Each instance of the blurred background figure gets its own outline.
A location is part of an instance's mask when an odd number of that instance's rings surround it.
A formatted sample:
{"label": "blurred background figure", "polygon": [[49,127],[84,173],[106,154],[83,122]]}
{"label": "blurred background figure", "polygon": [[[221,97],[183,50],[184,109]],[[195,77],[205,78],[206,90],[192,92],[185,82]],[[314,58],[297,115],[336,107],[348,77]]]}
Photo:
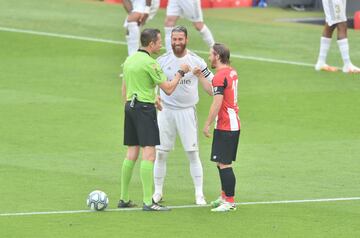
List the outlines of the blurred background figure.
{"label": "blurred background figure", "polygon": [[337,71],[337,68],[326,64],[327,55],[331,45],[332,36],[335,29],[337,29],[337,42],[341,55],[343,62],[343,66],[342,71],[345,73],[360,73],[360,68],[353,65],[350,59],[349,52],[349,45],[347,37],[347,28],[346,5],[346,0],[322,0],[325,16],[325,24],[324,28],[320,42],[320,50],[317,62],[314,69],[318,71],[322,70],[326,71],[333,72]]}
{"label": "blurred background figure", "polygon": [[160,4],[160,0],[123,0],[123,5],[128,15],[125,21],[124,26],[126,29],[126,40],[128,47],[128,54],[129,56],[133,54],[137,51],[139,47],[140,31],[140,27],[144,25],[147,21],[151,19],[155,16]]}
{"label": "blurred background figure", "polygon": [[171,33],[179,17],[183,17],[191,21],[196,29],[200,34],[202,38],[209,48],[213,46],[214,42],[214,39],[212,34],[208,27],[204,24],[203,19],[203,15],[201,7],[201,0],[169,0],[167,6],[165,24],[165,46],[167,52],[172,52],[171,41]]}

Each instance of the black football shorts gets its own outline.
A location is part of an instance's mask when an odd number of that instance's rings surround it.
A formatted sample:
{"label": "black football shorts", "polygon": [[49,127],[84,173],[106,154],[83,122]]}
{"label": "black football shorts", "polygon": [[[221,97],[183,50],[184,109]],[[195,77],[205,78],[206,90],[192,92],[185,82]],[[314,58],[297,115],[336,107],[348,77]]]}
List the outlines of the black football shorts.
{"label": "black football shorts", "polygon": [[130,106],[130,100],[125,105],[124,135],[124,145],[130,146],[134,146],[138,145],[142,147],[147,146],[155,146],[160,144],[158,123],[157,122],[156,107],[151,103],[145,103],[137,101],[133,107]]}
{"label": "black football shorts", "polygon": [[236,159],[236,157],[239,140],[240,134],[240,130],[238,131],[229,131],[219,130],[215,129],[213,135],[213,139],[211,157],[211,161],[220,163],[225,164],[231,164],[233,160],[234,162]]}

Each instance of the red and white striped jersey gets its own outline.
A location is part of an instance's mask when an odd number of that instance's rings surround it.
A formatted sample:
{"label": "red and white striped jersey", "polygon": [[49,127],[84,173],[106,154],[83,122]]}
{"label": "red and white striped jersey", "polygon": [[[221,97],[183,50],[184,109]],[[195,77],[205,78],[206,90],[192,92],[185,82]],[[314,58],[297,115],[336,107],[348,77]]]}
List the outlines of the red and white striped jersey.
{"label": "red and white striped jersey", "polygon": [[240,119],[238,115],[237,95],[238,77],[237,73],[234,69],[230,67],[226,67],[219,70],[215,75],[212,81],[214,91],[214,95],[219,94],[223,94],[223,101],[219,112],[216,119],[215,129],[221,130],[232,131],[236,131],[240,130]]}

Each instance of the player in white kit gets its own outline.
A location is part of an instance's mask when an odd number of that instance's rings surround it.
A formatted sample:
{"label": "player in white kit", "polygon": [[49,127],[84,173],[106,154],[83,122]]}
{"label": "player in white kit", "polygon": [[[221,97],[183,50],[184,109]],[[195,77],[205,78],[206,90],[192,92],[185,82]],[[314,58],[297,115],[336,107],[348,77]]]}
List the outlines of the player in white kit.
{"label": "player in white kit", "polygon": [[346,0],[322,0],[324,10],[325,14],[326,20],[320,43],[320,50],[317,62],[315,66],[315,70],[319,71],[321,70],[333,72],[337,71],[337,68],[326,64],[326,59],[328,52],[330,48],[332,37],[334,30],[337,29],[337,42],[342,58],[343,62],[343,66],[342,71],[345,73],[360,73],[360,68],[353,65],[350,59],[349,52],[349,46],[347,36],[347,28],[346,5]]}
{"label": "player in white kit", "polygon": [[212,34],[208,27],[204,24],[203,19],[203,15],[201,7],[201,0],[169,0],[167,6],[165,24],[165,45],[167,52],[172,52],[171,43],[171,33],[179,17],[183,17],[191,21],[196,29],[200,34],[202,38],[209,48],[212,47],[215,42]]}
{"label": "player in white kit", "polygon": [[[199,205],[205,205],[206,203],[203,192],[203,171],[198,149],[197,119],[196,114],[196,105],[199,99],[198,92],[198,83],[200,83],[205,91],[210,95],[213,96],[211,82],[213,76],[212,72],[208,70],[207,65],[204,60],[186,48],[188,40],[186,27],[178,26],[172,30],[171,37],[171,42],[173,51],[165,53],[157,59],[163,71],[170,81],[178,70],[180,65],[184,63],[188,64],[193,70],[184,76],[171,96],[167,95],[160,89],[160,96],[162,103],[162,110],[158,112],[158,122],[160,134],[160,144],[157,148],[156,158],[154,168],[154,175],[155,191],[153,197],[154,202],[161,201],[163,194],[163,186],[166,173],[166,162],[169,152],[173,149],[177,133],[179,136],[190,163],[190,171],[193,181],[195,189],[195,203]],[[193,73],[202,71],[198,79]]]}
{"label": "player in white kit", "polygon": [[126,35],[126,39],[128,47],[128,54],[129,56],[136,52],[139,48],[140,32],[140,27],[144,25],[147,21],[151,19],[155,16],[160,4],[160,0],[123,0],[123,5],[128,14],[128,15],[125,21],[124,26],[127,30]]}

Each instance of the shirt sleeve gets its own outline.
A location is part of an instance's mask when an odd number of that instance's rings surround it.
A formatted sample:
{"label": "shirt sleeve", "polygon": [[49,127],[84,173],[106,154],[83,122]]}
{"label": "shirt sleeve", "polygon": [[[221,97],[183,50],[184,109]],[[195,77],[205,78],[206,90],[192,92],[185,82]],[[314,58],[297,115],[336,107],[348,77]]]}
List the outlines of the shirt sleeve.
{"label": "shirt sleeve", "polygon": [[166,76],[163,72],[158,62],[154,61],[149,65],[148,72],[151,78],[156,85],[160,84],[165,81],[167,80]]}
{"label": "shirt sleeve", "polygon": [[223,95],[224,93],[224,91],[227,85],[227,81],[225,75],[219,73],[215,75],[212,81],[213,90],[213,94],[216,95]]}
{"label": "shirt sleeve", "polygon": [[226,85],[225,80],[226,82],[225,78],[225,75],[224,75],[220,73],[219,75],[219,73],[215,75],[212,81],[212,86],[215,87],[223,87],[225,88],[226,86],[225,83]]}
{"label": "shirt sleeve", "polygon": [[203,75],[210,83],[213,80],[214,76],[212,72],[208,69],[207,65],[204,60],[201,60],[200,67]]}

